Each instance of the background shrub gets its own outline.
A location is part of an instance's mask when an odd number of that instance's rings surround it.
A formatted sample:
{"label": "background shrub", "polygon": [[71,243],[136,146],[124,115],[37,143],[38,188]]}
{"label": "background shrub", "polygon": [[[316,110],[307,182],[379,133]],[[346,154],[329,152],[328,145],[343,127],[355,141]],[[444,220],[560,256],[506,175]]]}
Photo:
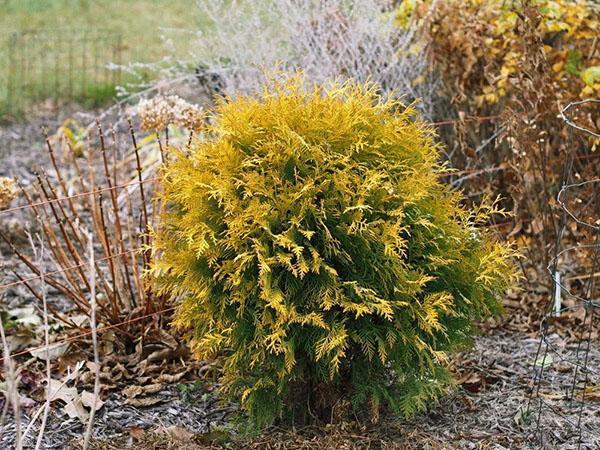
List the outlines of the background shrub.
{"label": "background shrub", "polygon": [[449,0],[439,3],[431,10],[431,0],[409,0],[398,10],[397,22],[401,29],[416,21],[425,21],[424,35],[432,49],[434,64],[444,75],[445,86],[458,103],[468,103],[479,108],[496,104],[507,96],[513,95],[527,55],[522,43],[525,31],[519,23],[527,13],[532,17],[532,25],[541,38],[542,52],[550,70],[549,81],[564,99],[592,97],[600,92],[600,54],[596,49],[600,6],[586,0],[522,0],[510,2],[499,0],[484,1],[472,0],[463,1]]}
{"label": "background shrub", "polygon": [[355,407],[369,405],[374,413],[383,403],[408,416],[447,389],[451,380],[445,367],[446,354],[469,343],[476,320],[501,311],[496,296],[515,280],[511,247],[493,241],[479,226],[497,211],[493,205],[470,211],[460,205],[461,196],[439,182],[438,148],[431,130],[415,116],[414,109],[376,95],[376,86],[349,83],[305,90],[300,76],[267,87],[260,97],[240,97],[219,102],[206,135],[193,141],[188,149],[176,150],[163,175],[165,211],[156,237],[153,273],[160,291],[180,300],[175,324],[187,330],[193,350],[202,358],[224,354],[223,390],[242,405],[256,424],[265,425],[285,411],[293,411],[297,420],[305,420],[309,411],[320,419],[330,419],[333,406],[341,398],[351,398]]}
{"label": "background shrub", "polygon": [[[430,70],[440,75],[440,90],[434,120],[456,119],[454,125],[442,127],[441,137],[449,148],[446,153],[451,165],[471,172],[474,176],[460,177],[452,182],[464,187],[466,193],[476,198],[482,192],[499,193],[506,199],[502,205],[514,213],[516,223],[510,235],[518,235],[530,261],[538,268],[528,276],[528,282],[545,284],[550,289],[553,283],[546,270],[559,234],[561,212],[555,200],[565,176],[565,162],[572,160],[577,179],[596,178],[596,164],[592,162],[598,155],[599,139],[572,133],[559,114],[560,109],[572,102],[600,95],[600,49],[598,45],[598,24],[600,20],[600,6],[596,1],[578,0],[456,1],[409,0],[401,3],[396,16],[399,27],[418,24],[424,47],[428,48],[431,61]],[[599,107],[596,102],[577,107],[570,119],[591,130],[598,130]],[[586,195],[594,196],[592,184]]]}
{"label": "background shrub", "polygon": [[[183,34],[170,30],[167,41],[174,44],[168,64],[160,63],[156,69],[161,80],[152,80],[152,86],[171,85],[179,79],[192,80],[193,91],[198,92],[198,82],[208,88],[211,95],[215,92],[230,95],[258,92],[265,81],[265,74],[276,68],[288,71],[302,70],[310,82],[321,83],[334,79],[377,82],[386,93],[394,92],[411,100],[422,99],[418,106],[421,113],[428,117],[433,113],[432,99],[436,90],[436,80],[427,76],[428,60],[424,58],[421,46],[416,44],[416,28],[411,26],[401,29],[395,23],[395,0],[264,0],[257,2],[222,0],[195,0],[204,22],[196,31],[187,31]],[[182,42],[191,43],[189,53],[178,50]]]}

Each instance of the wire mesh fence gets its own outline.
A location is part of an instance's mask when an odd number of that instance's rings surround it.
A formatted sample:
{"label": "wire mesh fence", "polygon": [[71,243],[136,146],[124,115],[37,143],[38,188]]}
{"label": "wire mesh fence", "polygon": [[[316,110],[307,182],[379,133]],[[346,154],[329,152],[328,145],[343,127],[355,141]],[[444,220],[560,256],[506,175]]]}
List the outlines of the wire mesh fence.
{"label": "wire mesh fence", "polygon": [[32,103],[49,99],[57,101],[74,101],[94,103],[100,103],[114,97],[115,88],[121,81],[121,73],[120,66],[123,47],[121,35],[108,30],[29,30],[0,35],[0,60],[5,61],[0,71],[0,116],[12,117],[21,115]]}
{"label": "wire mesh fence", "polygon": [[[600,413],[600,368],[590,364],[593,341],[598,338],[597,321],[600,304],[600,178],[581,179],[581,168],[577,163],[574,154],[565,163],[564,181],[556,199],[562,215],[554,256],[547,267],[554,284],[548,310],[540,325],[541,338],[534,360],[534,372],[533,387],[527,408],[527,413],[533,425],[534,436],[539,448],[549,448],[590,449],[600,447],[600,431],[594,425],[594,420]],[[575,123],[566,113],[588,105],[599,104],[600,100],[585,100],[570,104],[561,111],[562,118],[571,127],[570,148],[576,148],[575,140],[582,136],[596,138],[600,135]],[[567,326],[576,321],[579,325],[574,332],[575,339],[566,343],[557,336],[557,328],[566,320]],[[572,239],[575,232],[578,239]]]}

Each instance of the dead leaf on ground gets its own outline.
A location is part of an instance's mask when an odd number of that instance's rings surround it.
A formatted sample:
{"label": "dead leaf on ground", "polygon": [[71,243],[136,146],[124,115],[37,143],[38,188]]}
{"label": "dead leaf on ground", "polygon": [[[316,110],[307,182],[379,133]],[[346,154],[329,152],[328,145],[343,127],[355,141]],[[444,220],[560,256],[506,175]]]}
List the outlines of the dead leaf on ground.
{"label": "dead leaf on ground", "polygon": [[480,375],[476,372],[466,372],[457,380],[457,384],[462,386],[470,392],[477,392],[481,390],[483,384],[484,384],[482,379]]}
{"label": "dead leaf on ground", "polygon": [[153,380],[156,383],[166,383],[170,384],[178,382],[189,372],[189,369],[185,369],[184,371],[177,374],[173,374],[173,375],[167,373],[163,374],[162,374]]}
{"label": "dead leaf on ground", "polygon": [[47,394],[51,401],[61,400],[67,403],[78,397],[78,390],[74,387],[68,387],[65,382],[63,382],[54,379],[50,379],[49,387],[48,385],[47,390]]}
{"label": "dead leaf on ground", "polygon": [[145,432],[146,431],[142,428],[137,426],[134,426],[129,429],[129,433],[130,437],[136,440],[140,440],[144,438]]}
{"label": "dead leaf on ground", "polygon": [[159,343],[163,344],[173,350],[177,349],[179,346],[178,340],[166,331],[162,329],[160,329],[152,335],[146,337],[145,340],[154,340]]}
{"label": "dead leaf on ground", "polygon": [[145,386],[144,387],[143,389],[145,394],[153,394],[159,392],[163,389],[164,385],[159,383],[157,384],[153,384]]}
{"label": "dead leaf on ground", "polygon": [[83,327],[86,322],[88,322],[90,318],[86,315],[81,314],[77,315],[69,316],[69,320],[76,325],[80,327]]}
{"label": "dead leaf on ground", "polygon": [[172,426],[165,428],[158,428],[156,431],[157,434],[166,434],[174,439],[187,441],[191,441],[195,435],[194,433],[182,427],[178,426]]}
{"label": "dead leaf on ground", "polygon": [[125,403],[136,407],[145,407],[152,406],[165,401],[165,399],[160,397],[147,397],[143,398],[139,398],[127,399]]}
{"label": "dead leaf on ground", "polygon": [[144,392],[143,387],[141,386],[136,385],[132,385],[127,387],[122,390],[122,394],[131,399],[136,397]]}
{"label": "dead leaf on ground", "polygon": [[68,414],[70,418],[78,418],[84,423],[89,419],[89,414],[84,407],[80,398],[78,397],[71,401],[66,404],[63,409]]}
{"label": "dead leaf on ground", "polygon": [[[95,397],[93,393],[83,390],[81,394],[81,401],[84,406],[91,409],[93,404],[94,404],[94,397]],[[96,410],[100,410],[103,406],[105,402],[101,400],[100,396],[98,396],[95,402]]]}
{"label": "dead leaf on ground", "polygon": [[115,349],[116,336],[114,331],[107,331],[109,332],[103,333],[101,343],[102,341],[102,353],[105,355],[110,355],[114,353]]}
{"label": "dead leaf on ground", "polygon": [[96,363],[92,361],[88,361],[87,363],[86,361],[86,368],[88,368],[91,372],[95,372],[99,369],[100,369]]}
{"label": "dead leaf on ground", "polygon": [[83,352],[79,351],[69,351],[59,356],[58,361],[58,372],[63,373],[70,369],[74,368],[79,363],[86,360],[87,356]]}
{"label": "dead leaf on ground", "polygon": [[67,343],[58,342],[58,343],[51,344],[46,347],[38,348],[34,350],[30,350],[30,354],[35,357],[41,360],[46,361],[52,361],[58,358],[64,354],[68,348],[69,344]]}
{"label": "dead leaf on ground", "polygon": [[155,361],[166,360],[170,359],[173,357],[174,353],[173,349],[169,348],[165,348],[167,349],[158,350],[151,353],[147,358],[147,360],[151,362]]}

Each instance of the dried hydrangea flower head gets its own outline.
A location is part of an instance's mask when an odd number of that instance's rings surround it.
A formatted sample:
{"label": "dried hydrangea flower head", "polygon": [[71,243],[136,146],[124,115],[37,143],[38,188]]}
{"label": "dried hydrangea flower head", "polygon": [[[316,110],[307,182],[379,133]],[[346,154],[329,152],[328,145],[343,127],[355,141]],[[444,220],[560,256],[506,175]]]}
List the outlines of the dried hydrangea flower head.
{"label": "dried hydrangea flower head", "polygon": [[9,207],[11,202],[16,198],[17,193],[17,189],[16,182],[12,178],[4,177],[0,177],[0,211]]}
{"label": "dried hydrangea flower head", "polygon": [[163,130],[169,125],[173,125],[195,131],[198,131],[204,127],[204,123],[205,115],[201,107],[192,104],[188,102],[176,95],[158,96],[151,99],[142,100],[138,106],[138,112],[140,116],[142,128],[147,131],[152,131]]}

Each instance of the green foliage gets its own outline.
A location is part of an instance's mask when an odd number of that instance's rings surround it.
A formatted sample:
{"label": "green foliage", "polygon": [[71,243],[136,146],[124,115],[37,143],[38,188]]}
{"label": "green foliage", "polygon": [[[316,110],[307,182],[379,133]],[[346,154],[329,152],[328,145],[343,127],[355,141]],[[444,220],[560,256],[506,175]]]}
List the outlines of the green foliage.
{"label": "green foliage", "polygon": [[184,403],[193,404],[201,402],[205,402],[208,400],[209,396],[208,392],[205,391],[205,384],[201,381],[195,381],[191,383],[180,383],[176,385],[178,391]]}
{"label": "green foliage", "polygon": [[221,100],[202,139],[194,140],[189,149],[173,150],[173,157],[163,174],[165,212],[155,240],[153,275],[159,291],[180,300],[175,325],[187,330],[193,350],[202,358],[224,354],[223,391],[241,404],[255,424],[262,426],[290,410],[317,413],[319,404],[328,412],[337,398],[348,395],[355,407],[386,405],[407,416],[423,408],[452,384],[445,366],[446,353],[469,344],[476,320],[501,312],[497,296],[516,279],[510,246],[494,242],[479,226],[498,210],[491,204],[470,212],[462,206],[460,193],[451,191],[439,181],[438,149],[432,130],[418,119],[412,107],[376,95],[376,87],[349,83],[303,90],[301,76],[268,86],[262,96]]}
{"label": "green foliage", "polygon": [[116,98],[116,87],[114,84],[106,83],[89,83],[81,95],[81,98],[75,98],[75,101],[89,108],[98,107],[109,103]]}

